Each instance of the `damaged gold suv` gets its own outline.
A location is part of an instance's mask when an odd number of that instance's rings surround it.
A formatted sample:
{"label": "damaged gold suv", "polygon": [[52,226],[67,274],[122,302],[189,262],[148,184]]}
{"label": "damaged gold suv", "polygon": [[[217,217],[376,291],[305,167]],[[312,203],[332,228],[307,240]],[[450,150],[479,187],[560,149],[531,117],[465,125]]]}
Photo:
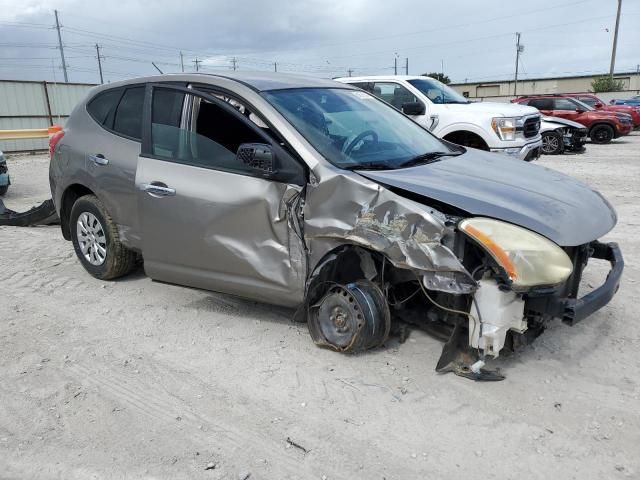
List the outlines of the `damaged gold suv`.
{"label": "damaged gold suv", "polygon": [[[527,342],[541,333],[549,319],[557,316],[573,324],[605,305],[616,293],[624,265],[618,245],[597,241],[614,227],[617,215],[607,201],[589,187],[560,173],[495,154],[462,147],[440,140],[383,101],[355,87],[326,80],[268,73],[240,73],[231,75],[176,74],[136,79],[97,87],[75,108],[64,129],[53,141],[50,182],[64,237],[72,242],[81,264],[95,277],[108,280],[127,274],[141,258],[147,275],[156,280],[215,291],[297,308],[296,318],[307,321],[315,343],[349,353],[382,345],[395,322],[407,322],[435,330],[447,338],[437,369],[480,379],[502,378],[482,369],[483,359]],[[582,271],[591,258],[609,261],[612,269],[602,285],[582,298],[577,297]]]}

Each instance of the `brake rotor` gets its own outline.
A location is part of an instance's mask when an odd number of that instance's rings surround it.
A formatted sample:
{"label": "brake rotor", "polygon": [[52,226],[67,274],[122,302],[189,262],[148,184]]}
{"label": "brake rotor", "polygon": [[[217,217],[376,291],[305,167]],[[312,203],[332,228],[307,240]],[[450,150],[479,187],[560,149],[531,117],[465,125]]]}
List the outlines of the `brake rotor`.
{"label": "brake rotor", "polygon": [[330,288],[315,306],[310,308],[309,317],[309,327],[311,335],[315,343],[326,346],[342,352],[353,352],[373,348],[380,345],[388,338],[390,327],[390,312],[384,295],[378,286],[366,279],[345,285],[336,285]]}

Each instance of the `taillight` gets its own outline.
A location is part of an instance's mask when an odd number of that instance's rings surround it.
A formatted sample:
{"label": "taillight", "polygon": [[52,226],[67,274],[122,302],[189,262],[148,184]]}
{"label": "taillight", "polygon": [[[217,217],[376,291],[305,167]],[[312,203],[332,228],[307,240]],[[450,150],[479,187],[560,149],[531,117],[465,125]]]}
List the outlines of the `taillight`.
{"label": "taillight", "polygon": [[53,158],[56,146],[63,137],[64,133],[61,126],[57,125],[52,125],[54,126],[48,127],[49,141],[49,150],[50,158]]}

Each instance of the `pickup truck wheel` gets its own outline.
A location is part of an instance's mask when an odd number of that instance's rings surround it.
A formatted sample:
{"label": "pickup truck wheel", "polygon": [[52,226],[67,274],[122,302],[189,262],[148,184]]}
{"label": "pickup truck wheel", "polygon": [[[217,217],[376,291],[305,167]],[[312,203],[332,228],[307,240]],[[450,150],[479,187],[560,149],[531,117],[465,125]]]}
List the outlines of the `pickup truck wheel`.
{"label": "pickup truck wheel", "polygon": [[6,193],[8,189],[8,185],[5,185],[0,187],[0,196],[4,196]]}
{"label": "pickup truck wheel", "polygon": [[610,143],[614,136],[614,132],[613,128],[609,125],[596,125],[591,129],[590,133],[590,137],[592,142],[598,144],[605,144]]}
{"label": "pickup truck wheel", "polygon": [[117,227],[98,198],[93,195],[86,195],[78,199],[74,204],[71,211],[70,222],[71,236],[75,251],[84,268],[93,276],[102,280],[114,279],[130,272],[136,264],[136,253],[125,247],[120,241]]}
{"label": "pickup truck wheel", "polygon": [[360,280],[346,285],[335,284],[329,288],[318,302],[308,310],[308,324],[311,336],[316,344],[328,347],[340,352],[347,353],[360,351],[380,346],[388,337],[390,329],[390,312],[385,296],[378,286],[369,280]]}
{"label": "pickup truck wheel", "polygon": [[550,131],[542,134],[542,145],[541,149],[544,154],[553,155],[557,155],[563,153],[564,149],[563,138],[560,134]]}

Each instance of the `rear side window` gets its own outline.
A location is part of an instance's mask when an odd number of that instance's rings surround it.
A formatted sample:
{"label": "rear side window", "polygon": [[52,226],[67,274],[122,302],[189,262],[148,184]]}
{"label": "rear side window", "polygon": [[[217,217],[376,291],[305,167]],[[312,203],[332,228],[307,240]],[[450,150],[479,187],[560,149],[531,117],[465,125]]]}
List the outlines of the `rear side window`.
{"label": "rear side window", "polygon": [[142,123],[143,108],[145,89],[144,85],[127,89],[119,103],[115,115],[113,129],[115,132],[138,140],[141,139]]}
{"label": "rear side window", "polygon": [[540,110],[552,110],[554,109],[553,104],[553,100],[551,99],[533,99],[528,102],[528,105],[536,108]]}
{"label": "rear side window", "polygon": [[110,114],[115,108],[119,99],[122,94],[122,89],[112,89],[99,94],[90,101],[87,106],[87,110],[89,113],[99,124],[104,125]]}

